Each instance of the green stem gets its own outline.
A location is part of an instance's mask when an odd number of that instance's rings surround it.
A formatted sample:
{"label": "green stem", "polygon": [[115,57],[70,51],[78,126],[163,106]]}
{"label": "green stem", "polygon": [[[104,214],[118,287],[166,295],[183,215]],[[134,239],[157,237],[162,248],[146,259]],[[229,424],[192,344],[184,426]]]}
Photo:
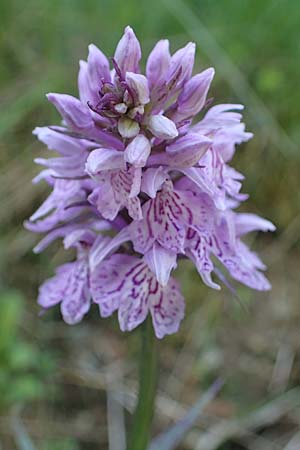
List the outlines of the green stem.
{"label": "green stem", "polygon": [[156,338],[154,334],[151,318],[149,316],[142,326],[142,346],[140,358],[139,392],[138,399],[138,403],[135,411],[128,450],[146,450],[149,442],[154,409],[157,377],[157,359]]}

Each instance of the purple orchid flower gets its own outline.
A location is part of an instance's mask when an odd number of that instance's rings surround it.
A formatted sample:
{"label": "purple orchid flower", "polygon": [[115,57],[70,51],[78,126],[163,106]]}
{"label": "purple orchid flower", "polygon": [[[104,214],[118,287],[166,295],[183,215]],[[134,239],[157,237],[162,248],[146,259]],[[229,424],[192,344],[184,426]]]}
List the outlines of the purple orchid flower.
{"label": "purple orchid flower", "polygon": [[[241,113],[242,105],[216,105],[207,110],[209,102],[207,96],[215,69],[209,68],[193,76],[195,45],[191,42],[171,56],[167,40],[158,41],[148,57],[145,76],[140,70],[141,48],[133,30],[127,27],[110,62],[96,46],[90,45],[87,61],[81,61],[78,79],[79,99],[65,94],[48,94],[47,98],[62,116],[62,125],[36,128],[33,133],[58,156],[49,159],[37,158],[35,162],[46,167],[33,181],[45,180],[52,190],[48,198],[26,223],[26,228],[39,233],[47,233],[34,250],[40,252],[55,239],[62,238],[65,248],[76,247],[77,259],[58,268],[55,276],[41,285],[38,302],[45,309],[60,303],[63,319],[70,324],[79,322],[93,303],[98,304],[101,317],[106,317],[117,311],[121,330],[131,331],[151,315],[157,338],[177,332],[184,315],[184,300],[178,284],[171,275],[176,268],[178,257],[190,259],[196,267],[204,283],[213,289],[221,289],[216,279],[225,280],[216,266],[217,260],[232,278],[254,289],[269,290],[271,285],[263,274],[265,267],[258,257],[241,240],[244,235],[254,230],[275,231],[272,223],[253,214],[239,213],[234,210],[248,197],[241,190],[244,176],[227,164],[232,160],[237,145],[250,139],[253,135],[245,130]],[[108,230],[112,233],[112,238],[102,233]]]}

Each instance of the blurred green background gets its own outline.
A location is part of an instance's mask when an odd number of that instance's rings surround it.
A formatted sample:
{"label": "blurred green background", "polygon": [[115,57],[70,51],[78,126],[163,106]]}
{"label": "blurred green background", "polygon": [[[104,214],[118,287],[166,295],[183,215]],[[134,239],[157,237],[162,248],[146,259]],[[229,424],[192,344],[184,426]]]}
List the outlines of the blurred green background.
{"label": "blurred green background", "polygon": [[[77,60],[86,58],[88,44],[93,42],[111,56],[125,26],[130,23],[140,40],[145,56],[159,38],[170,38],[172,52],[191,39],[197,43],[196,71],[213,65],[217,71],[210,93],[217,103],[244,103],[247,128],[255,133],[254,140],[238,150],[234,161],[235,167],[246,175],[244,191],[251,195],[245,209],[265,216],[278,226],[275,235],[253,237],[252,242],[261,253],[269,268],[268,274],[273,284],[273,292],[260,294],[238,287],[240,303],[224,288],[221,293],[208,292],[189,263],[182,264],[177,272],[187,299],[187,316],[178,334],[160,343],[161,365],[157,412],[154,425],[154,435],[179,418],[216,376],[225,376],[226,384],[219,398],[213,403],[182,445],[181,449],[230,450],[255,450],[300,449],[300,405],[299,310],[300,230],[300,91],[299,87],[300,5],[298,0],[131,0],[2,0],[0,4],[0,95],[1,109],[0,132],[0,309],[0,450],[71,450],[118,449],[113,443],[113,427],[122,424],[120,403],[113,401],[109,392],[124,390],[123,403],[130,412],[136,385],[136,355],[138,348],[138,331],[128,336],[119,332],[115,317],[106,321],[99,318],[96,310],[80,325],[72,327],[63,324],[57,311],[40,318],[35,302],[39,283],[52,273],[54,267],[68,257],[55,245],[37,257],[30,252],[37,238],[23,229],[22,223],[37,207],[46,194],[45,185],[33,186],[30,181],[39,169],[33,163],[33,158],[44,154],[44,150],[31,134],[33,127],[58,122],[58,116],[43,94],[50,91],[76,94]],[[209,429],[214,431],[215,441],[204,433]]]}

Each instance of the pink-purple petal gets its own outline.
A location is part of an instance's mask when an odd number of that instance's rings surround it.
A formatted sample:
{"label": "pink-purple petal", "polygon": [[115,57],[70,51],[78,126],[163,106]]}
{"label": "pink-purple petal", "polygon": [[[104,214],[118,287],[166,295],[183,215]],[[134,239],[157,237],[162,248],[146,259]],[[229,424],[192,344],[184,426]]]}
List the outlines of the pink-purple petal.
{"label": "pink-purple petal", "polygon": [[131,27],[127,26],[125,29],[124,34],[118,44],[115,53],[114,58],[123,75],[125,75],[127,71],[135,72],[139,72],[139,62],[141,58],[141,50],[139,42],[136,37]]}
{"label": "pink-purple petal", "polygon": [[145,254],[144,259],[152,272],[155,274],[157,280],[161,286],[166,286],[169,280],[171,272],[177,265],[177,254],[174,252],[167,249],[156,243],[154,243],[153,247]]}
{"label": "pink-purple petal", "polygon": [[169,50],[169,40],[160,40],[155,46],[149,55],[146,66],[146,74],[151,88],[158,87],[165,81],[169,68],[171,58]]}
{"label": "pink-purple petal", "polygon": [[157,338],[162,339],[165,335],[169,335],[178,332],[181,321],[184,317],[185,305],[184,299],[180,291],[179,285],[175,280],[171,278],[168,285],[164,287],[160,287],[156,292],[154,288],[150,300],[150,310],[155,333]]}

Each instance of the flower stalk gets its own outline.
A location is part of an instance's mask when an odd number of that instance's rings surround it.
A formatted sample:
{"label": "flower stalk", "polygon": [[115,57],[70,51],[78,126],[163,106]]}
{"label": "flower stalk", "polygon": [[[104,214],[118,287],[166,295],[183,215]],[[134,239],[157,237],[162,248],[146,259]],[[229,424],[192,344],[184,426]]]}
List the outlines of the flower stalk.
{"label": "flower stalk", "polygon": [[157,340],[154,334],[152,323],[149,317],[141,326],[142,341],[140,359],[139,387],[138,402],[134,413],[133,424],[130,436],[129,437],[129,444],[128,448],[131,450],[146,450],[148,446],[150,435],[154,409],[157,380],[157,358]]}

